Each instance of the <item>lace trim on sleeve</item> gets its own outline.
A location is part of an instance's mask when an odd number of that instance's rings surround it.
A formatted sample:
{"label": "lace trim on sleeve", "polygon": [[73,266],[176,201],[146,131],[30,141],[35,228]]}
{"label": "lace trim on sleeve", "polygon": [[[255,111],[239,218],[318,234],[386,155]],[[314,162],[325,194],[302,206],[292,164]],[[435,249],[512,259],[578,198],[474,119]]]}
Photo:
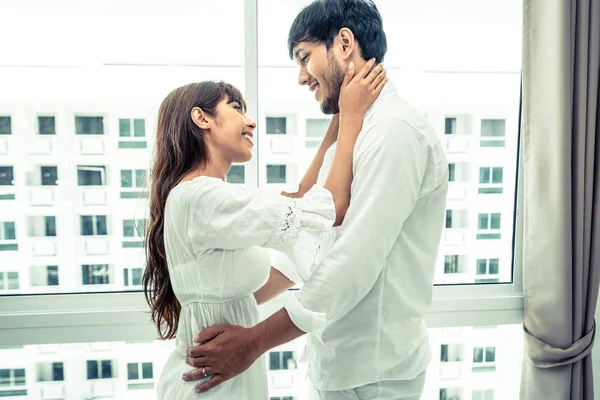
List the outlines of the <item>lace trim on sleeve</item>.
{"label": "lace trim on sleeve", "polygon": [[289,199],[285,207],[282,212],[273,235],[265,245],[265,247],[271,248],[288,254],[292,254],[292,249],[294,241],[298,236],[300,232],[301,220],[303,212],[301,199]]}

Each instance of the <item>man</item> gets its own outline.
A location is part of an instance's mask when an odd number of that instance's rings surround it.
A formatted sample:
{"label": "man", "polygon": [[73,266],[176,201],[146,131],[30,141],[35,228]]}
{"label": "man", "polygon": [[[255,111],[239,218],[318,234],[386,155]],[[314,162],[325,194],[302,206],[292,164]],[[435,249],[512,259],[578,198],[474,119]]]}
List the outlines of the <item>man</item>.
{"label": "man", "polygon": [[[446,201],[448,174],[447,162],[437,136],[427,122],[426,118],[400,97],[392,83],[388,82],[366,115],[354,152],[354,178],[351,191],[351,201],[342,225],[323,241],[315,267],[296,295],[299,306],[288,306],[253,328],[223,325],[206,329],[199,335],[198,342],[211,342],[188,349],[188,364],[197,367],[211,366],[212,379],[200,386],[198,391],[205,391],[242,372],[263,353],[310,331],[307,342],[307,352],[309,376],[317,399],[419,399],[424,385],[426,369],[431,357],[424,317],[431,302],[435,264],[439,247]],[[324,113],[337,114],[340,87],[346,70],[351,61],[360,70],[369,59],[383,60],[387,47],[380,14],[373,2],[362,0],[318,0],[303,9],[292,25],[288,40],[290,56],[300,65],[299,83],[313,91]],[[322,156],[323,164],[316,180],[321,185],[331,165],[335,148],[335,144]],[[187,380],[197,380],[203,377],[200,369],[183,376]],[[319,328],[315,316],[324,314],[327,321]],[[287,280],[279,278],[281,292],[289,286]]]}

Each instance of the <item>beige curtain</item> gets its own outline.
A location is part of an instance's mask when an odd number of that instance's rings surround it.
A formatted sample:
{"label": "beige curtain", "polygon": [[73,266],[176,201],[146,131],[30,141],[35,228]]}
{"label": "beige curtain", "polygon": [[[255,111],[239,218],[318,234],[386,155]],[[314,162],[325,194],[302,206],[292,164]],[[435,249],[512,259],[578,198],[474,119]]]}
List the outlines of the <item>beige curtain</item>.
{"label": "beige curtain", "polygon": [[600,0],[524,0],[522,145],[524,176],[524,205],[523,282],[525,313],[524,323],[525,351],[521,384],[521,399],[538,400],[594,399],[591,354],[595,331],[594,319],[600,278],[600,136],[599,87],[600,63]]}

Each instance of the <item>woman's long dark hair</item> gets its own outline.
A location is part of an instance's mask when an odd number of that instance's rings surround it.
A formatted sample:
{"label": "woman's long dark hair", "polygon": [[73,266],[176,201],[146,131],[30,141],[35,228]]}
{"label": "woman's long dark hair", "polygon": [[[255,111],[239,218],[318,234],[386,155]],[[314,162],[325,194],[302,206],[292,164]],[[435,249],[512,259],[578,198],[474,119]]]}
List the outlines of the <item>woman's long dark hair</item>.
{"label": "woman's long dark hair", "polygon": [[227,83],[207,81],[185,85],[174,90],[164,99],[159,109],[153,164],[150,179],[150,213],[145,242],[147,263],[143,278],[144,294],[151,309],[152,319],[157,326],[158,332],[162,339],[172,339],[176,335],[181,306],[173,291],[168,271],[164,240],[164,229],[165,207],[169,193],[188,173],[206,164],[210,158],[203,131],[191,120],[191,110],[195,107],[201,108],[206,114],[215,117],[217,105],[226,97],[231,101],[236,101],[245,106],[240,90]]}

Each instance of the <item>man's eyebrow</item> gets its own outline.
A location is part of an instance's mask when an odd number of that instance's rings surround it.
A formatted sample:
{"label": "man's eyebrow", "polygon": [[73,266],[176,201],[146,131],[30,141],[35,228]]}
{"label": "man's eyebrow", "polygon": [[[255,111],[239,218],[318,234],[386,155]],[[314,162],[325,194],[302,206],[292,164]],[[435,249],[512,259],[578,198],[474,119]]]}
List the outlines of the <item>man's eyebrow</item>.
{"label": "man's eyebrow", "polygon": [[306,50],[302,47],[297,48],[294,52],[294,58],[298,58],[300,53]]}

